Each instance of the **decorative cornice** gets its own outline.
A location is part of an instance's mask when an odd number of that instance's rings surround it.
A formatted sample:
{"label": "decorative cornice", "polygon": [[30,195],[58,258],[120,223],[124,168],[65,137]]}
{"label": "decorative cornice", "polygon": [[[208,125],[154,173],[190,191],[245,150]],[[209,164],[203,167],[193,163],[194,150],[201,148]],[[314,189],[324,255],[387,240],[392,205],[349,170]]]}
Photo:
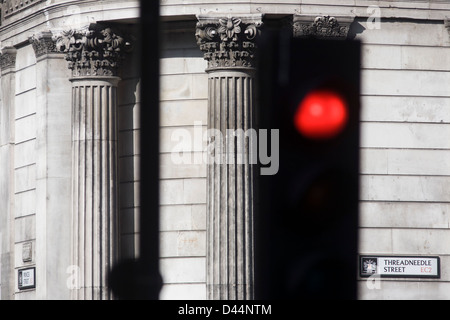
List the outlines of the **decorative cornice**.
{"label": "decorative cornice", "polygon": [[110,27],[97,24],[92,24],[88,27],[78,30],[73,30],[63,31],[60,35],[56,36],[56,49],[57,51],[66,53],[66,60],[69,61],[69,69],[71,69],[73,77],[86,76],[117,76],[118,68],[121,61],[124,57],[125,52],[131,49],[131,44],[115,31]]}
{"label": "decorative cornice", "polygon": [[56,44],[56,40],[53,35],[52,32],[48,31],[47,32],[43,32],[35,35],[29,38],[29,41],[32,45],[35,52],[36,57],[38,58],[44,55],[52,53],[61,53],[61,52],[57,50]]}
{"label": "decorative cornice", "polygon": [[345,17],[321,16],[313,17],[315,16],[294,15],[293,22],[293,27],[294,37],[309,37],[329,39],[346,39],[349,32],[351,23],[354,21],[354,17]]}
{"label": "decorative cornice", "polygon": [[217,69],[230,68],[253,69],[255,65],[256,38],[259,35],[262,24],[262,14],[235,17],[229,16],[228,17],[209,15],[201,15],[197,16],[198,21],[197,25],[196,34],[197,44],[204,53],[204,57],[208,64],[208,71]]}
{"label": "decorative cornice", "polygon": [[6,18],[14,14],[27,8],[37,4],[46,1],[44,0],[5,0],[3,1],[2,2],[2,6],[4,13],[5,18]]}
{"label": "decorative cornice", "polygon": [[16,59],[17,49],[13,47],[6,47],[1,50],[0,57],[0,67],[2,71],[11,68],[15,67]]}

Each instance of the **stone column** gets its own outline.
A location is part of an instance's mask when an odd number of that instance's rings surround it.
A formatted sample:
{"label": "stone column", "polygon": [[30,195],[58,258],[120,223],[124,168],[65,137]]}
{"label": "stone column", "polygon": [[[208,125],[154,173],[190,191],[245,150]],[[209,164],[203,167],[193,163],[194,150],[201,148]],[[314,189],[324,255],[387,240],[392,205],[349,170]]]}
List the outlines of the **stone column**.
{"label": "stone column", "polygon": [[207,298],[212,299],[231,299],[248,300],[254,298],[254,265],[253,218],[255,207],[255,165],[251,152],[251,144],[254,131],[248,131],[255,128],[255,88],[254,79],[255,65],[254,56],[256,48],[255,41],[262,23],[262,15],[249,15],[240,17],[198,16],[196,35],[197,41],[208,63],[206,71],[209,75],[208,154],[207,195]]}
{"label": "stone column", "polygon": [[73,288],[73,299],[112,299],[107,280],[107,276],[117,259],[118,251],[118,212],[117,123],[117,86],[120,79],[117,75],[117,68],[126,45],[125,41],[110,28],[97,25],[91,25],[84,30],[64,32],[57,40],[57,46],[59,50],[67,53],[66,58],[72,71],[72,139],[72,198],[72,264],[78,268],[78,284]]}

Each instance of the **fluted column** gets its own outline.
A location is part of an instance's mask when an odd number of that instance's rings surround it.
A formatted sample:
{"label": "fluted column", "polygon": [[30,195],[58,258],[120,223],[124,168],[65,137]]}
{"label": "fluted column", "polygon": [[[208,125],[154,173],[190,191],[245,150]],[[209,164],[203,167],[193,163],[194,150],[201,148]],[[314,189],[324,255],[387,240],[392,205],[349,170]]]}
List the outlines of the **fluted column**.
{"label": "fluted column", "polygon": [[106,276],[117,257],[118,242],[117,219],[118,215],[117,176],[117,138],[116,95],[118,78],[112,77],[105,77],[101,79],[81,77],[72,79],[73,89],[73,141],[72,145],[73,155],[73,184],[72,188],[73,196],[73,264],[79,267],[84,279],[76,297],[78,299],[102,299],[109,298]]}
{"label": "fluted column", "polygon": [[255,111],[254,57],[256,48],[255,41],[261,25],[262,14],[236,17],[198,16],[196,37],[201,50],[205,52],[205,58],[208,62],[209,86],[208,136],[207,211],[207,295],[209,299],[232,299],[247,300],[254,298],[254,265],[253,218],[255,206],[255,164],[251,152],[251,144],[255,139]]}
{"label": "fluted column", "polygon": [[109,28],[97,25],[92,25],[83,30],[65,32],[57,40],[58,49],[67,53],[66,58],[72,71],[72,129],[72,160],[73,164],[72,183],[72,263],[77,268],[78,285],[73,288],[73,299],[110,299],[111,295],[107,281],[108,274],[117,259],[118,251],[118,216],[117,117],[117,86],[120,79],[117,75],[117,68],[125,47],[125,40]]}

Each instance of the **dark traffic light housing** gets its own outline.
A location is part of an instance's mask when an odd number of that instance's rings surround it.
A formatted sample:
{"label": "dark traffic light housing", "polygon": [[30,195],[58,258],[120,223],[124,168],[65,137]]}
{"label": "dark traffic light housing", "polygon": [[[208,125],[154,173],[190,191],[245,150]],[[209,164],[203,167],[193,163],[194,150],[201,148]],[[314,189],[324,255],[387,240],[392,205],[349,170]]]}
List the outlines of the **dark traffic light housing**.
{"label": "dark traffic light housing", "polygon": [[279,129],[280,145],[271,147],[279,147],[279,172],[274,176],[260,176],[260,211],[257,217],[256,255],[256,298],[264,299],[356,299],[359,180],[359,128],[360,106],[360,45],[359,41],[337,40],[297,39],[282,32],[267,32],[259,44],[260,53],[258,82],[259,86],[260,124],[262,128]]}

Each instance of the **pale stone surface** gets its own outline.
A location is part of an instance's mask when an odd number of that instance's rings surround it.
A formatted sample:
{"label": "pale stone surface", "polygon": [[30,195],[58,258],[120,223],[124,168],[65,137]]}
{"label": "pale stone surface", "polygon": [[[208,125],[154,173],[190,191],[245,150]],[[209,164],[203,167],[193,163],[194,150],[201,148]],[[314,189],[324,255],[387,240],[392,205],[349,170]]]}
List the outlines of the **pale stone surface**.
{"label": "pale stone surface", "polygon": [[15,225],[15,233],[14,237],[16,242],[16,244],[22,242],[29,240],[35,239],[36,237],[36,219],[35,215],[30,215],[28,216],[23,217],[19,218],[16,218]]}
{"label": "pale stone surface", "polygon": [[178,231],[174,232],[170,231],[168,232],[161,232],[161,249],[160,256],[165,258],[170,257],[188,257],[203,256],[206,249],[206,231]]}
{"label": "pale stone surface", "polygon": [[[450,146],[441,138],[448,135],[448,80],[446,73],[449,67],[447,55],[449,35],[442,24],[429,24],[417,26],[413,22],[393,22],[381,24],[381,30],[366,30],[356,37],[364,40],[363,55],[363,91],[361,170],[360,239],[359,248],[360,254],[423,255],[438,255],[441,259],[441,280],[417,281],[413,279],[380,280],[378,290],[362,279],[359,283],[359,299],[447,299],[445,286],[448,276],[449,249],[444,245],[449,236],[448,177],[449,170],[448,153]],[[365,21],[360,24],[366,27]]]}
{"label": "pale stone surface", "polygon": [[366,19],[358,23],[365,29],[362,33],[358,34],[356,38],[367,44],[401,45],[424,46],[435,46],[440,47],[449,42],[448,33],[443,24],[444,15],[437,21],[442,21],[442,24],[417,24],[413,22],[403,22],[391,21],[381,24],[380,28],[377,29],[368,27]]}
{"label": "pale stone surface", "polygon": [[289,15],[300,12],[306,14],[322,14],[326,12],[334,14],[348,15],[360,17],[369,17],[372,11],[367,10],[369,6],[378,5],[383,17],[395,18],[398,17],[418,19],[440,19],[450,11],[448,3],[438,3],[423,1],[378,1],[375,3],[369,0],[347,1],[326,0],[318,1],[310,0],[298,2],[292,0],[274,3],[274,1],[239,1],[231,4],[227,1],[207,1],[203,0],[186,2],[179,0],[168,0],[162,2],[161,15],[166,16],[187,15],[219,13],[230,13],[235,14],[244,13],[284,14]]}
{"label": "pale stone surface", "polygon": [[450,141],[441,138],[450,135],[450,127],[445,124],[411,123],[399,123],[377,122],[366,122],[361,124],[361,146],[365,148],[388,148],[421,149],[448,149],[450,146]]}
{"label": "pale stone surface", "polygon": [[[449,286],[448,282],[422,281],[423,282],[409,281],[381,281],[379,289],[368,289],[367,281],[361,281],[359,284],[359,298],[363,300],[447,300],[450,298],[449,291]],[[375,286],[369,286],[369,288],[373,288]]]}
{"label": "pale stone surface", "polygon": [[205,179],[172,179],[170,180],[161,180],[160,184],[161,192],[161,197],[160,204],[165,205],[196,204],[200,204],[205,203],[206,199],[206,186]]}
{"label": "pale stone surface", "polygon": [[361,174],[379,174],[402,175],[450,175],[450,150],[434,150],[412,149],[407,150],[397,149],[364,149],[361,150]]}
{"label": "pale stone surface", "polygon": [[390,202],[369,202],[363,201],[360,205],[360,227],[385,228],[398,228],[447,229],[450,227],[450,205],[447,203]]}
{"label": "pale stone surface", "polygon": [[[448,55],[450,48],[446,47],[424,46],[425,47],[413,46],[387,45],[382,44],[365,44],[362,51],[363,55],[362,67],[365,68],[397,69],[426,70],[434,70],[449,71],[450,59]],[[428,59],[422,59],[425,55]]]}
{"label": "pale stone surface", "polygon": [[[14,192],[13,188],[14,162],[13,154],[14,146],[14,90],[11,89],[15,87],[14,83],[15,79],[14,74],[10,68],[5,69],[7,70],[2,70],[1,81],[0,134],[0,204],[1,202],[0,214],[0,299],[14,299],[13,294],[15,290],[15,274],[14,270],[15,262],[15,243],[14,236],[15,232],[14,227],[15,216],[14,207]],[[17,50],[9,50],[12,56],[16,55]]]}
{"label": "pale stone surface", "polygon": [[14,202],[15,216],[18,217],[34,214],[36,210],[36,195],[35,190],[30,190],[32,191],[29,191],[18,194],[15,195]]}
{"label": "pale stone surface", "polygon": [[200,284],[205,282],[205,257],[186,257],[184,258],[162,258],[160,261],[162,277],[163,277],[164,283],[170,284],[179,283],[198,283]]}
{"label": "pale stone surface", "polygon": [[161,75],[161,101],[174,100],[178,100],[195,99],[193,100],[203,99],[207,97],[207,85],[204,84],[207,78],[206,74],[190,74],[180,75]]}
{"label": "pale stone surface", "polygon": [[442,176],[400,176],[388,175],[386,176],[378,175],[372,176],[362,176],[361,181],[362,186],[360,196],[361,200],[388,201],[406,201],[441,202],[446,202],[450,201],[450,177]]}
{"label": "pale stone surface", "polygon": [[16,119],[15,128],[15,135],[16,143],[19,143],[27,141],[36,138],[36,118],[35,114],[31,114],[17,120]]}
{"label": "pale stone surface", "polygon": [[[419,71],[411,70],[406,71],[390,70],[365,70],[362,74],[362,86],[361,93],[364,95],[383,95],[420,96],[447,97],[449,93],[445,90],[450,84],[450,75],[446,72]],[[389,78],[389,82],[383,80]],[[435,84],[439,82],[439,86]]]}
{"label": "pale stone surface", "polygon": [[[165,20],[183,20],[177,28],[165,31],[161,65],[162,81],[161,128],[161,240],[162,254],[161,267],[166,283],[160,296],[165,299],[206,299],[206,203],[207,193],[206,164],[176,165],[171,160],[174,147],[181,147],[191,156],[203,155],[205,145],[198,146],[187,141],[171,141],[172,134],[178,129],[186,129],[193,138],[195,121],[202,122],[204,134],[208,120],[208,75],[203,71],[208,66],[195,42],[195,15],[212,13],[226,15],[261,13],[271,17],[310,14],[348,15],[356,18],[356,38],[363,41],[363,75],[361,228],[360,252],[370,254],[420,254],[441,255],[442,275],[440,280],[421,281],[411,280],[382,281],[380,290],[369,290],[364,281],[360,281],[360,297],[366,299],[437,299],[448,298],[449,261],[450,253],[445,245],[449,236],[448,177],[450,172],[449,153],[449,103],[450,37],[444,23],[445,16],[450,16],[450,4],[442,2],[412,1],[377,1],[383,18],[379,29],[370,29],[368,6],[373,5],[374,1],[332,0],[240,1],[162,0],[162,14]],[[68,254],[67,206],[70,202],[71,157],[70,98],[65,90],[70,85],[66,61],[62,59],[37,60],[28,39],[34,33],[49,30],[57,32],[75,26],[82,26],[99,21],[135,22],[138,15],[138,1],[54,1],[42,1],[33,9],[20,11],[0,27],[1,46],[16,46],[18,55],[15,66],[2,70],[2,87],[0,115],[0,199],[2,204],[0,217],[1,257],[0,293],[2,298],[30,299],[56,297],[66,297]],[[138,254],[139,121],[139,85],[134,69],[126,67],[124,78],[118,89],[119,157],[120,204],[122,219],[121,251],[128,258]],[[19,258],[23,241],[33,241],[39,283],[44,285],[34,290],[16,294],[17,273],[14,268],[23,265]]]}
{"label": "pale stone surface", "polygon": [[439,123],[450,123],[450,116],[446,107],[450,104],[450,97],[416,96],[362,96],[362,113],[361,117],[362,121],[398,122]]}
{"label": "pale stone surface", "polygon": [[[37,226],[41,225],[36,215],[37,211],[38,198],[36,193],[37,181],[37,156],[36,151],[39,146],[35,142],[37,137],[38,117],[36,113],[36,106],[34,102],[36,99],[36,59],[31,46],[26,46],[17,49],[14,79],[11,74],[10,91],[9,101],[4,101],[13,107],[14,117],[12,124],[14,131],[11,141],[17,144],[27,143],[34,144],[36,148],[34,155],[27,154],[23,155],[29,159],[26,165],[18,159],[22,158],[20,151],[27,151],[22,149],[14,150],[13,156],[14,172],[11,176],[13,183],[12,213],[15,218],[13,226],[14,233],[13,240],[15,251],[14,267],[17,268],[23,266],[23,261],[18,258],[17,250],[22,247],[22,244],[27,241],[31,241],[36,249]],[[17,96],[27,94],[33,101],[30,107],[23,108],[23,103],[16,104]],[[27,197],[32,201],[22,207],[16,202]],[[15,281],[14,285],[15,299],[21,299],[22,292],[19,292]],[[34,259],[33,265],[37,264],[37,259]],[[16,112],[17,107],[21,108],[20,112]],[[14,273],[16,279],[17,273],[15,268]],[[18,65],[21,69],[16,69]]]}
{"label": "pale stone surface", "polygon": [[165,284],[162,289],[160,295],[161,300],[206,300],[206,289],[204,284],[179,283],[181,284]]}
{"label": "pale stone surface", "polygon": [[160,106],[161,110],[161,126],[190,126],[195,124],[196,122],[200,122],[206,125],[207,121],[207,99],[201,99],[199,100],[168,101],[162,102]]}
{"label": "pale stone surface", "polygon": [[[67,269],[70,265],[70,231],[71,163],[71,84],[67,81],[68,71],[63,55],[46,52],[38,56],[36,63],[36,110],[37,122],[36,147],[36,276],[44,285],[36,287],[37,299],[66,299],[70,297],[67,285]],[[39,55],[34,50],[32,54]],[[60,201],[66,199],[70,201]]]}
{"label": "pale stone surface", "polygon": [[15,115],[16,119],[19,119],[31,114],[34,114],[36,111],[36,91],[34,90],[29,90],[31,91],[26,91],[17,95],[16,98],[16,109]]}
{"label": "pale stone surface", "polygon": [[205,134],[207,130],[206,123],[199,121],[198,125],[186,126],[166,127],[162,127],[160,131],[160,142],[161,144],[160,149],[161,153],[188,152],[202,152],[206,150],[207,144],[207,140]]}
{"label": "pale stone surface", "polygon": [[[360,250],[361,254],[388,254],[393,255],[397,254],[404,255],[439,255],[448,256],[448,249],[445,244],[449,239],[450,235],[449,230],[438,229],[434,230],[426,229],[402,228],[397,229],[389,227],[390,228],[362,228],[360,234]],[[445,265],[442,266],[446,269]]]}
{"label": "pale stone surface", "polygon": [[183,153],[183,160],[186,156],[186,163],[182,163],[178,164],[173,162],[174,154],[162,154],[160,158],[160,164],[161,162],[160,171],[160,175],[161,179],[168,179],[191,178],[198,178],[202,177],[206,178],[206,164],[203,160],[204,152],[194,152],[190,153],[186,152],[187,153]]}
{"label": "pale stone surface", "polygon": [[[35,65],[32,65],[16,71],[16,94],[18,94],[35,88],[36,86],[36,69]],[[18,55],[22,54],[19,50]],[[19,55],[18,60],[20,60],[20,56]]]}
{"label": "pale stone surface", "polygon": [[160,231],[196,230],[206,230],[206,204],[200,204],[198,205],[164,205],[160,207]]}
{"label": "pale stone surface", "polygon": [[[161,235],[160,240],[161,256],[177,257],[177,260],[169,259],[162,259],[160,264],[165,284],[161,293],[161,299],[176,299],[184,296],[193,299],[204,299],[205,295],[204,262],[206,252],[205,247],[206,212],[205,208],[206,198],[206,166],[202,160],[207,141],[202,142],[207,123],[207,77],[204,73],[205,62],[195,42],[194,28],[195,22],[183,24],[193,31],[167,25],[163,35],[161,67],[162,80],[161,87],[160,122],[161,128],[160,135],[160,184],[161,190],[160,225]],[[186,272],[197,272],[201,277],[199,283],[193,284],[186,278],[176,276],[180,269],[171,265],[182,266],[186,259],[186,269],[193,268],[197,270],[186,270]],[[189,263],[190,254],[199,257],[200,268]],[[199,156],[200,162],[177,162],[180,157],[191,160]]]}

